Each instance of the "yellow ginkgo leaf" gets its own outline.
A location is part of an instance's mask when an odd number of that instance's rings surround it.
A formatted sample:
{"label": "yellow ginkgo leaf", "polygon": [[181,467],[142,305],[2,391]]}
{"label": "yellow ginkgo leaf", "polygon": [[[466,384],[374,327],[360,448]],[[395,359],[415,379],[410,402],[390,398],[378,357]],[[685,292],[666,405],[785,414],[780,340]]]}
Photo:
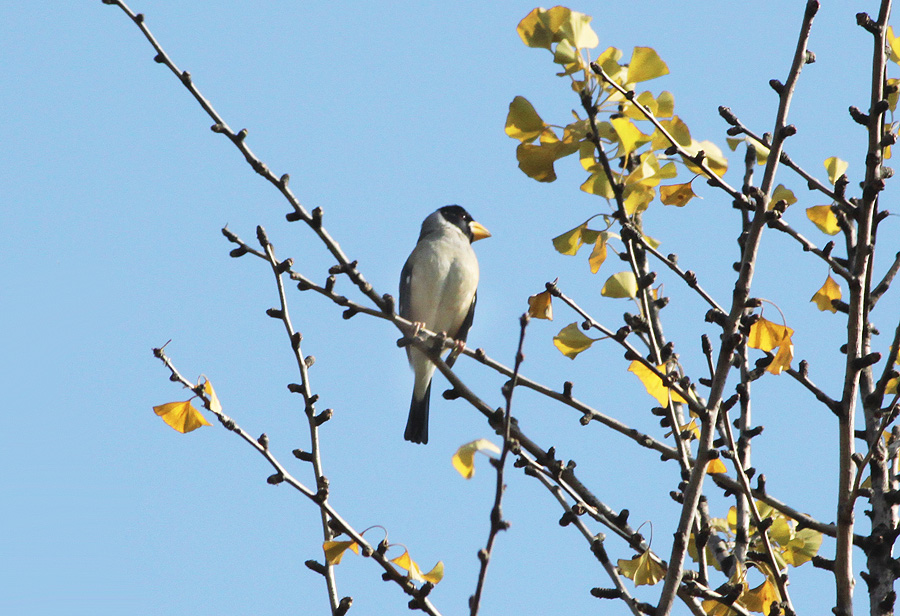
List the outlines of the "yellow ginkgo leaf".
{"label": "yellow ginkgo leaf", "polygon": [[716,458],[709,461],[707,464],[706,472],[709,474],[721,474],[727,472],[727,467],[720,459]]}
{"label": "yellow ginkgo leaf", "polygon": [[601,290],[601,295],[605,297],[616,298],[632,298],[636,297],[638,287],[636,279],[632,271],[625,271],[613,275],[608,278]]}
{"label": "yellow ginkgo leaf", "polygon": [[823,205],[819,206],[814,206],[806,209],[807,217],[824,233],[831,235],[837,234],[840,230],[836,216],[829,205]]}
{"label": "yellow ginkgo leaf", "polygon": [[672,93],[668,91],[663,91],[656,97],[657,110],[656,114],[658,118],[672,118],[674,111],[674,97]]}
{"label": "yellow ginkgo leaf", "polygon": [[850,164],[837,157],[830,157],[824,161],[824,165],[828,174],[829,180],[832,184],[835,184],[838,178],[845,173]]}
{"label": "yellow ginkgo leaf", "polygon": [[840,287],[829,274],[824,284],[812,297],[810,301],[815,303],[817,307],[820,311],[829,311],[835,314],[837,310],[833,305],[832,300],[840,300],[842,295]]}
{"label": "yellow ginkgo leaf", "polygon": [[618,568],[623,576],[633,580],[636,586],[645,585],[654,585],[660,581],[665,575],[665,569],[662,564],[652,558],[649,550],[629,560],[618,559]]}
{"label": "yellow ginkgo leaf", "polygon": [[670,71],[654,49],[647,47],[635,47],[631,59],[628,66],[627,83],[635,83],[650,80],[668,74]]}
{"label": "yellow ginkgo leaf", "polygon": [[770,351],[779,346],[783,340],[793,334],[793,330],[787,326],[774,323],[762,317],[761,317],[750,327],[748,342],[748,346],[765,351]]}
{"label": "yellow ginkgo leaf", "polygon": [[164,420],[169,425],[177,431],[183,433],[190,432],[202,426],[209,426],[211,425],[205,418],[200,411],[191,404],[190,400],[180,402],[173,402],[153,407],[154,412]]}
{"label": "yellow ginkgo leaf", "polygon": [[563,21],[567,19],[571,11],[567,8],[559,6],[550,9],[536,8],[531,11],[518,24],[517,31],[524,43],[530,47],[551,49],[552,43],[557,42],[562,38],[558,33]]}
{"label": "yellow ginkgo leaf", "polygon": [[409,578],[415,581],[425,581],[418,566],[411,558],[407,550],[400,556],[389,561],[390,562],[407,571]]}
{"label": "yellow ginkgo leaf", "polygon": [[516,154],[520,169],[528,176],[540,182],[553,182],[557,178],[554,167],[554,162],[560,158],[567,156],[578,150],[578,144],[562,141],[549,129],[542,131],[540,145],[529,143],[520,143],[516,150]]}
{"label": "yellow ginkgo leaf", "polygon": [[697,196],[692,189],[691,181],[687,183],[663,186],[659,187],[661,201],[665,205],[672,205],[682,207],[688,203],[693,198]]}
{"label": "yellow ginkgo leaf", "polygon": [[583,223],[577,227],[556,237],[552,240],[554,247],[559,253],[567,255],[575,255],[585,242],[593,243],[596,239],[598,231],[594,231],[587,228],[587,223]]}
{"label": "yellow ginkgo leaf", "polygon": [[746,609],[752,612],[761,612],[768,616],[771,610],[772,602],[781,602],[781,596],[776,586],[770,580],[767,576],[763,583],[755,588],[746,590],[740,595],[739,602]]}
{"label": "yellow ginkgo leaf", "polygon": [[589,258],[589,265],[592,273],[596,274],[607,257],[607,249],[606,242],[608,234],[604,232],[599,234]]}
{"label": "yellow ginkgo leaf", "polygon": [[567,357],[573,359],[580,353],[588,349],[596,340],[590,338],[583,333],[577,323],[571,323],[558,333],[553,340],[555,346]]}
{"label": "yellow ginkgo leaf", "polygon": [[[558,34],[562,39],[559,44],[567,43],[574,48],[583,49],[593,49],[599,44],[599,40],[596,34],[589,25],[592,20],[591,16],[585,14],[570,10],[568,15],[562,22],[558,30]],[[558,9],[563,7],[554,7]]]}
{"label": "yellow ginkgo leaf", "polygon": [[900,378],[895,377],[888,380],[887,385],[886,383],[885,393],[889,395],[896,395],[900,389],[897,385],[900,385]]}
{"label": "yellow ginkgo leaf", "polygon": [[424,580],[431,583],[435,585],[439,583],[443,579],[444,573],[444,565],[442,561],[438,561],[436,565],[430,571],[426,573],[422,576]]}
{"label": "yellow ginkgo leaf", "polygon": [[[675,116],[668,120],[661,120],[660,124],[674,139],[678,144],[686,147],[691,145],[692,141],[689,128],[678,116]],[[668,138],[659,130],[656,130],[652,137],[651,148],[655,150],[665,149],[672,145]]]}
{"label": "yellow ginkgo leaf", "polygon": [[773,208],[776,203],[781,200],[785,201],[788,206],[792,205],[797,202],[797,199],[792,191],[780,183],[773,192],[769,205],[769,209]]}
{"label": "yellow ginkgo leaf", "polygon": [[793,357],[793,346],[790,333],[781,340],[778,350],[773,361],[767,366],[766,371],[772,374],[778,375],[784,370],[789,368]]}
{"label": "yellow ginkgo leaf", "polygon": [[326,561],[330,565],[335,565],[339,564],[345,552],[349,549],[359,555],[359,545],[354,541],[326,541],[323,545]]}
{"label": "yellow ginkgo leaf", "polygon": [[502,451],[489,440],[482,438],[463,445],[455,452],[452,458],[452,463],[455,469],[466,479],[470,479],[474,474],[474,454],[477,452],[484,452],[488,451],[499,455]]}
{"label": "yellow ginkgo leaf", "polygon": [[[690,144],[684,146],[685,151],[692,157],[697,155],[702,150],[705,155],[705,160],[710,170],[718,176],[723,176],[727,170],[727,160],[719,147],[707,140],[698,142],[692,140]],[[697,166],[692,159],[685,158],[684,161],[686,166],[694,173],[704,173],[701,167]]]}
{"label": "yellow ginkgo leaf", "polygon": [[548,290],[544,292],[528,297],[529,310],[528,308],[528,315],[533,318],[549,320],[553,320],[552,309],[552,297]]}
{"label": "yellow ginkgo leaf", "polygon": [[615,194],[608,177],[602,168],[597,171],[592,173],[589,177],[580,187],[582,191],[609,199],[613,198]]}
{"label": "yellow ginkgo leaf", "polygon": [[209,379],[206,379],[202,388],[209,398],[210,402],[210,409],[214,412],[221,412],[222,408],[221,404]]}
{"label": "yellow ginkgo leaf", "polygon": [[822,542],[823,535],[815,530],[806,528],[798,531],[787,545],[783,553],[784,560],[788,563],[796,567],[801,565],[809,561],[817,554]]}
{"label": "yellow ginkgo leaf", "polygon": [[[629,366],[628,371],[632,372],[639,378],[649,394],[655,398],[662,407],[667,407],[669,403],[669,398],[670,394],[673,402],[679,402],[683,403],[684,399],[677,393],[671,390],[664,385],[661,378],[638,360],[634,360]],[[666,365],[662,364],[656,368],[664,374],[666,370]]]}
{"label": "yellow ginkgo leaf", "polygon": [[636,148],[650,140],[647,136],[642,133],[628,118],[624,117],[611,118],[610,123],[615,131],[621,146],[617,154],[619,156],[626,156],[636,149]]}
{"label": "yellow ginkgo leaf", "polygon": [[[699,439],[700,435],[700,428],[695,419],[693,419],[687,424],[683,425],[679,425],[678,433],[681,435],[688,433],[690,434],[690,439],[693,440]],[[666,438],[670,436],[675,432],[671,430],[665,434]]]}
{"label": "yellow ginkgo leaf", "polygon": [[510,104],[505,129],[506,135],[523,142],[531,142],[538,137],[547,127],[530,102],[522,96],[516,96]]}
{"label": "yellow ginkgo leaf", "polygon": [[641,184],[630,185],[626,190],[626,194],[624,202],[624,207],[628,216],[633,216],[634,214],[642,212],[646,210],[655,197],[655,190],[648,186]]}

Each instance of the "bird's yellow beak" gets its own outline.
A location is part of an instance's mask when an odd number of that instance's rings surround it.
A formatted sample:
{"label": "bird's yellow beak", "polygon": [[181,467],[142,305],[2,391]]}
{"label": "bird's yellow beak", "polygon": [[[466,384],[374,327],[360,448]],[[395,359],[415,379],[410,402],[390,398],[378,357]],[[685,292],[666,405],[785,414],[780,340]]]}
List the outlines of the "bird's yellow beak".
{"label": "bird's yellow beak", "polygon": [[491,233],[483,226],[479,222],[473,221],[468,225],[473,235],[473,242],[479,240],[491,237]]}

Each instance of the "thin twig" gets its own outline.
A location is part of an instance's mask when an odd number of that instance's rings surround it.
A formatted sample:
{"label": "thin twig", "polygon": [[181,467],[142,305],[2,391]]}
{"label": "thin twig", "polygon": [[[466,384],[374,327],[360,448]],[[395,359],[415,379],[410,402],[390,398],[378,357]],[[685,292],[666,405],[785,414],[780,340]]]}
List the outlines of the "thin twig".
{"label": "thin twig", "polygon": [[470,597],[469,602],[471,616],[476,616],[480,606],[481,598],[494,543],[497,535],[500,531],[508,529],[509,523],[502,518],[502,500],[506,487],[504,483],[504,471],[507,458],[511,448],[510,433],[512,399],[514,390],[518,383],[518,375],[521,364],[524,359],[523,349],[525,334],[529,319],[528,314],[523,314],[520,318],[520,334],[512,379],[503,386],[503,394],[506,402],[503,420],[503,441],[500,457],[494,464],[497,475],[495,498],[490,517],[490,529],[486,547],[479,551],[480,570],[474,595]]}
{"label": "thin twig", "polygon": [[267,439],[253,437],[222,411],[212,407],[210,398],[205,392],[202,385],[196,385],[184,378],[161,348],[153,349],[154,356],[161,360],[171,375],[170,379],[183,385],[203,400],[204,408],[213,413],[224,427],[239,436],[265,458],[276,472],[267,481],[272,484],[286,483],[302,494],[316,505],[330,520],[333,527],[339,529],[360,546],[361,552],[364,556],[373,558],[383,569],[385,578],[399,585],[405,593],[412,596],[417,608],[433,616],[440,616],[440,612],[421,591],[412,582],[405,573],[401,573],[389,560],[383,552],[370,545],[359,532],[354,529],[321,495],[321,489],[313,490],[291,475],[271,452]]}

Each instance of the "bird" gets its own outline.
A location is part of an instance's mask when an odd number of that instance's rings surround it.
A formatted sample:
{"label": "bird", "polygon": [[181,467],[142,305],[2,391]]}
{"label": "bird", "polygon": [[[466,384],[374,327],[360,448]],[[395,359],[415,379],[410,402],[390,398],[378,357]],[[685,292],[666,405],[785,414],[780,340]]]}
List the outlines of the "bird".
{"label": "bird", "polygon": [[[419,328],[425,328],[436,333],[445,333],[463,346],[473,321],[479,280],[479,265],[471,243],[491,236],[490,232],[459,205],[447,205],[437,210],[423,220],[418,241],[402,269],[399,293],[399,314]],[[411,403],[404,437],[407,441],[424,444],[428,443],[428,425],[431,384],[435,366],[424,352],[410,345],[407,349],[408,359],[415,376]],[[451,366],[459,354],[452,351],[447,363]]]}

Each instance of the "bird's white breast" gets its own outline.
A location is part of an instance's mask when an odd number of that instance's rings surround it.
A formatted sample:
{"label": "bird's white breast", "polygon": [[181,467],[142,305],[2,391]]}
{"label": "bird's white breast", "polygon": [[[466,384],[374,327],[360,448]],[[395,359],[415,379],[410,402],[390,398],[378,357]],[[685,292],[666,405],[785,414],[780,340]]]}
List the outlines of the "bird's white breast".
{"label": "bird's white breast", "polygon": [[479,278],[479,271],[477,259],[469,241],[462,233],[448,233],[432,239],[427,238],[418,244],[410,258],[415,264],[410,282],[410,320],[425,323],[426,328],[435,332],[445,332],[452,337],[456,335],[471,306]]}

